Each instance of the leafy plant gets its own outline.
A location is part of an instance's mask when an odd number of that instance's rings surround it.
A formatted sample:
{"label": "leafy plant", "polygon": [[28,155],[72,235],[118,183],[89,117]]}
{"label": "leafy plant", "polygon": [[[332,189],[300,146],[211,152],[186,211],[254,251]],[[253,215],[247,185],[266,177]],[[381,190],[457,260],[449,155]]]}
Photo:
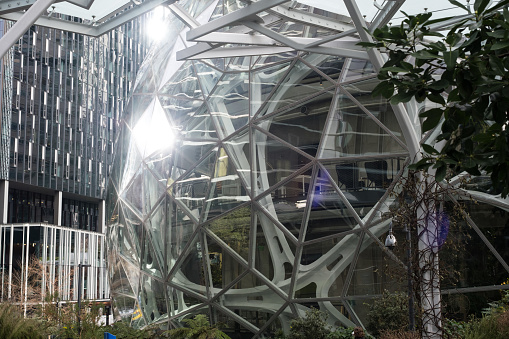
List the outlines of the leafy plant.
{"label": "leafy plant", "polygon": [[11,339],[32,338],[36,339],[41,338],[45,338],[48,333],[46,332],[50,324],[39,319],[29,319],[31,318],[24,319],[19,309],[12,305],[6,304],[0,304],[0,338]]}
{"label": "leafy plant", "polygon": [[389,291],[385,290],[381,296],[373,301],[372,305],[369,305],[368,320],[368,324],[367,328],[374,336],[379,336],[382,331],[405,331],[408,327],[409,322],[408,319],[408,296],[404,293],[401,292],[391,293]]}
{"label": "leafy plant", "polygon": [[208,319],[206,315],[202,314],[198,314],[192,319],[184,319],[182,322],[186,323],[187,327],[172,329],[166,332],[173,339],[230,339],[230,337],[220,330],[219,325],[211,326]]}
{"label": "leafy plant", "polygon": [[290,324],[291,328],[287,339],[305,339],[309,338],[320,339],[325,339],[331,332],[331,328],[326,322],[328,315],[315,308],[311,308],[311,309],[307,311],[305,317],[292,320]]}
{"label": "leafy plant", "polygon": [[[465,11],[467,15],[456,22],[444,36],[432,27],[450,18],[431,20],[432,12],[407,16],[399,26],[377,28],[373,33],[374,43],[360,43],[369,48],[382,48],[388,52],[388,60],[381,69],[378,76],[381,81],[372,94],[390,98],[391,104],[405,103],[413,98],[419,102],[430,101],[437,106],[420,114],[425,120],[422,125],[423,132],[440,127],[441,131],[436,140],[443,141],[443,147],[437,150],[431,145],[423,145],[426,156],[414,165],[415,169],[435,168],[437,181],[444,179],[448,170],[458,173],[464,171],[477,176],[484,170],[491,175],[494,190],[499,190],[503,197],[509,195],[509,115],[509,11],[507,7],[509,0],[502,0],[489,8],[490,0],[475,0],[473,7],[449,0],[451,4]],[[430,36],[438,41],[426,41]],[[409,62],[410,57],[415,59],[414,63]]]}

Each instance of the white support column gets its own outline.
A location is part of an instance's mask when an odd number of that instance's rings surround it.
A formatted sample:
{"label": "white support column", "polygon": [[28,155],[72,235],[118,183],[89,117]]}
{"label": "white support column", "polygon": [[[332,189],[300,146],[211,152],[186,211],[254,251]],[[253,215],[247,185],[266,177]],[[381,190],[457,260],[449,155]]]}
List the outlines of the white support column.
{"label": "white support column", "polygon": [[29,254],[30,242],[30,227],[28,224],[26,227],[26,237],[24,240],[24,245],[26,246],[25,263],[25,268],[24,289],[24,316],[26,317],[27,308],[28,288],[28,278],[29,268],[30,258]]}
{"label": "white support column", "polygon": [[56,0],[37,0],[23,15],[6,33],[0,40],[0,58],[4,56],[6,53],[19,39],[35,22]]}
{"label": "white support column", "polygon": [[8,210],[8,197],[9,185],[9,181],[5,180],[1,180],[3,181],[0,181],[0,223],[2,224],[6,224],[7,222]]}
{"label": "white support column", "polygon": [[10,300],[12,296],[11,294],[12,292],[12,276],[13,256],[13,247],[14,233],[14,229],[13,225],[11,225],[10,230],[10,241],[9,260],[9,269],[8,296],[8,300]]}
{"label": "white support column", "polygon": [[55,194],[53,207],[54,205],[54,224],[58,226],[62,226],[62,192],[60,191],[56,191]]}

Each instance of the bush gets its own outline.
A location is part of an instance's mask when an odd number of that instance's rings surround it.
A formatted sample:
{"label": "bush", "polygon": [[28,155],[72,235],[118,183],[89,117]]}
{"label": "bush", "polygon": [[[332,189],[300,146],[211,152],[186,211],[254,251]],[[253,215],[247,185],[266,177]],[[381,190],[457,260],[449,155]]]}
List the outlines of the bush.
{"label": "bush", "polygon": [[403,332],[407,330],[409,325],[408,316],[408,296],[402,292],[390,293],[389,291],[385,290],[380,298],[375,299],[371,305],[369,305],[368,320],[368,324],[367,329],[374,335],[378,337],[382,331],[392,331]]}
{"label": "bush", "polygon": [[326,322],[328,315],[315,308],[311,308],[311,309],[307,311],[305,317],[292,320],[290,324],[291,328],[287,339],[306,339],[310,338],[317,339],[326,339],[331,332],[331,328]]}
{"label": "bush", "polygon": [[45,338],[47,334],[46,332],[50,325],[46,322],[38,319],[24,319],[24,318],[19,309],[18,309],[12,305],[6,304],[0,304],[0,338],[5,339],[11,339],[34,338],[34,339]]}

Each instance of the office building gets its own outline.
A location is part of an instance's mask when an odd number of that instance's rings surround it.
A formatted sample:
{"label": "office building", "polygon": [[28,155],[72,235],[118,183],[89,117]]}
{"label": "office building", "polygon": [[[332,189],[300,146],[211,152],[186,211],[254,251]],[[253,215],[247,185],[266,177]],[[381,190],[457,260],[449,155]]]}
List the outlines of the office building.
{"label": "office building", "polygon": [[[136,73],[146,53],[147,41],[142,35],[143,19],[140,17],[98,37],[94,37],[53,28],[33,25],[3,57],[0,110],[2,114],[0,186],[0,239],[1,285],[0,300],[22,300],[36,302],[47,294],[58,294],[60,300],[77,300],[78,264],[92,265],[82,272],[84,283],[83,297],[87,299],[109,299],[106,259],[104,201],[106,184],[112,160],[115,136],[128,94],[134,83]],[[44,17],[55,22],[93,25],[83,19],[60,14],[54,9]],[[41,280],[42,289],[35,295],[29,279],[34,264],[33,258],[37,258],[44,268],[37,275]],[[14,23],[2,20],[1,27],[11,27]]]}

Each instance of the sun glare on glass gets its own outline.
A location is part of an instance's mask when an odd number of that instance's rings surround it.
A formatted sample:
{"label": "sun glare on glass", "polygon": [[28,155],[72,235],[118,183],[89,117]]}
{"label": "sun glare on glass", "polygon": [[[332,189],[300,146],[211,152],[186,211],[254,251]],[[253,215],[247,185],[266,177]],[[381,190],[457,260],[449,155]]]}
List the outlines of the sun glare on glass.
{"label": "sun glare on glass", "polygon": [[151,12],[150,20],[149,18],[146,22],[146,34],[149,39],[154,42],[160,42],[167,33],[165,18],[167,17],[170,12],[165,6],[159,6]]}

